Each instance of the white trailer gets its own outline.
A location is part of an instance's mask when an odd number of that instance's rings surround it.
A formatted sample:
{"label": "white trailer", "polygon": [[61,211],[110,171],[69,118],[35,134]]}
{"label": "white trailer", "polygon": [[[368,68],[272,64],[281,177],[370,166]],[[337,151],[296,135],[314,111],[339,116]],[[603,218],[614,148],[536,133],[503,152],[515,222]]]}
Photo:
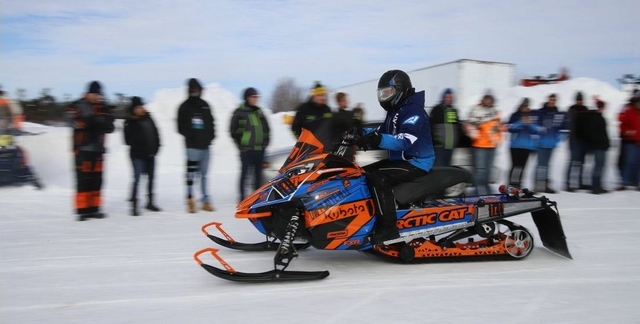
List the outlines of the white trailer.
{"label": "white trailer", "polygon": [[[465,118],[469,107],[479,102],[480,97],[489,90],[496,92],[505,90],[515,85],[515,65],[510,63],[504,63],[464,59],[428,67],[412,71],[407,71],[417,92],[425,90],[426,98],[425,107],[428,111],[440,101],[441,94],[445,88],[450,88],[454,91],[455,99],[455,104],[461,113],[461,117]],[[372,80],[333,89],[334,92],[343,92],[347,93],[352,104],[362,103],[365,110],[365,119],[369,121],[382,120],[384,116],[384,112],[380,107],[376,97],[376,93],[378,78]],[[379,75],[383,74],[387,70],[380,70]]]}

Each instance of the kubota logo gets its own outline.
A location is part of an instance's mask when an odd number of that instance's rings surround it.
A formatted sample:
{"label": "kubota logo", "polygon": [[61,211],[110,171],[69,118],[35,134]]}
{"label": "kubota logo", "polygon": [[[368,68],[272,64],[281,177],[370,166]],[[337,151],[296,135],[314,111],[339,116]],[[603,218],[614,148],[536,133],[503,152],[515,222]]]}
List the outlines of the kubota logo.
{"label": "kubota logo", "polygon": [[464,218],[467,207],[461,207],[463,208],[450,209],[438,212],[430,213],[397,220],[397,227],[400,229],[405,229],[422,226],[435,224],[437,220],[442,223],[450,222],[450,221],[462,219]]}

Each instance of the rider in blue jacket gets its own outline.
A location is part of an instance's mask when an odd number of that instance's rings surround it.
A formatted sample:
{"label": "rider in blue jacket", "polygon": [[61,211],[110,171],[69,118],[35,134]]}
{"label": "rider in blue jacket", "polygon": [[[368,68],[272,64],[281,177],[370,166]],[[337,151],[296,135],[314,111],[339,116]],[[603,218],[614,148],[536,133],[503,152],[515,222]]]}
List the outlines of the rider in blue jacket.
{"label": "rider in blue jacket", "polygon": [[365,150],[378,147],[389,151],[389,158],[374,163],[364,167],[373,197],[377,204],[376,208],[379,212],[372,240],[374,244],[381,244],[386,241],[398,238],[399,234],[396,224],[396,213],[395,198],[392,190],[393,186],[410,181],[429,172],[434,164],[435,157],[430,128],[429,118],[424,108],[425,98],[424,90],[416,93],[407,74],[399,70],[392,70],[383,74],[378,83],[378,99],[381,105],[387,112],[384,123],[375,129],[366,129],[364,135],[360,137],[357,144],[360,148]]}

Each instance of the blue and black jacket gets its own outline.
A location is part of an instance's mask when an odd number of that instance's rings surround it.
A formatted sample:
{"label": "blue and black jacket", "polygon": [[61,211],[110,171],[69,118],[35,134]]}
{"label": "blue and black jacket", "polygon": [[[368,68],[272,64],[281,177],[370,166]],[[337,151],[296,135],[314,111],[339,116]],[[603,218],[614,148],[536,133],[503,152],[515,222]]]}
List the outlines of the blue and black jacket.
{"label": "blue and black jacket", "polygon": [[537,123],[540,128],[538,132],[540,136],[538,143],[538,148],[551,149],[555,148],[567,133],[567,120],[564,113],[559,111],[557,107],[542,107],[536,111],[537,119]]}
{"label": "blue and black jacket", "polygon": [[366,132],[377,130],[382,136],[379,147],[389,151],[389,159],[392,161],[398,161],[405,160],[416,167],[429,172],[434,164],[435,156],[431,133],[429,118],[424,108],[425,98],[424,90],[411,95],[394,111],[388,111],[384,123],[375,129],[370,129]]}

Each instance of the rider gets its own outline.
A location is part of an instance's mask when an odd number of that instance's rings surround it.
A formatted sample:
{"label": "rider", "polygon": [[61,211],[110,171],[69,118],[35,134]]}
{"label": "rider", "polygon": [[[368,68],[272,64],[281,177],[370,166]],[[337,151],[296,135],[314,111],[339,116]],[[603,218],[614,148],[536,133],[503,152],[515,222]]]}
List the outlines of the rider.
{"label": "rider", "polygon": [[399,234],[396,224],[396,208],[394,194],[392,188],[396,185],[410,181],[416,178],[427,174],[434,164],[435,156],[432,140],[429,118],[424,108],[425,98],[425,92],[421,91],[416,93],[407,74],[400,70],[390,70],[383,74],[378,83],[377,97],[381,106],[387,113],[384,123],[374,129],[366,129],[357,142],[358,147],[364,150],[372,149],[377,147],[388,150],[389,158],[374,163],[364,167],[371,192],[379,212],[372,239],[373,244],[382,244],[382,242],[398,238]]}

